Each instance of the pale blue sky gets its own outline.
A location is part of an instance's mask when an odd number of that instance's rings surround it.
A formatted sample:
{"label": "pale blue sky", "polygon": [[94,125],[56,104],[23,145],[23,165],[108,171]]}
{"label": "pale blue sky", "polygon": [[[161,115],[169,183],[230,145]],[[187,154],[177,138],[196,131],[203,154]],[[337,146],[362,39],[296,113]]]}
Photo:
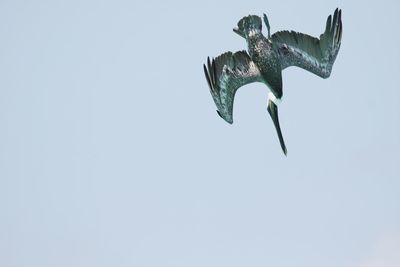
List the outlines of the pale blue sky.
{"label": "pale blue sky", "polygon": [[[400,90],[398,82],[400,71],[399,1],[217,1],[11,1],[1,0],[0,5],[0,231],[0,266],[59,267],[93,266],[178,267],[266,267],[392,267],[400,265]],[[267,112],[267,87],[255,83],[241,89],[236,95],[233,126],[218,118],[201,66],[208,56],[216,56],[227,50],[235,51],[245,49],[245,41],[231,31],[238,20],[248,14],[268,14],[272,31],[291,29],[317,36],[324,30],[326,18],[337,7],[342,8],[344,28],[342,46],[330,78],[325,80],[299,69],[284,70],[284,100],[280,108],[280,118],[289,156],[283,157],[275,130]]]}

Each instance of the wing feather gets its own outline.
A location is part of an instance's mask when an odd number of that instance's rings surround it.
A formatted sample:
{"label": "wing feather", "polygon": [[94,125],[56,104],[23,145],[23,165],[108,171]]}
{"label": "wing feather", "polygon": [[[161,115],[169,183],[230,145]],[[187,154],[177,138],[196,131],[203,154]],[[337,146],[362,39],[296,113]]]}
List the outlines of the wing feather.
{"label": "wing feather", "polygon": [[280,56],[282,69],[284,69],[290,66],[296,66],[307,70],[323,78],[329,77],[331,73],[332,67],[338,53],[341,43],[342,31],[341,10],[336,9],[332,19],[332,15],[328,16],[324,33],[320,35],[319,39],[305,34],[292,31],[281,31],[276,33],[271,36],[272,41]]}
{"label": "wing feather", "polygon": [[205,75],[213,98],[218,110],[217,111],[219,115],[229,123],[233,123],[232,115],[233,107],[233,103],[236,91],[242,86],[254,82],[261,81],[261,78],[259,70],[246,51],[239,51],[235,53],[227,52],[211,60],[207,58],[207,65],[203,66]]}

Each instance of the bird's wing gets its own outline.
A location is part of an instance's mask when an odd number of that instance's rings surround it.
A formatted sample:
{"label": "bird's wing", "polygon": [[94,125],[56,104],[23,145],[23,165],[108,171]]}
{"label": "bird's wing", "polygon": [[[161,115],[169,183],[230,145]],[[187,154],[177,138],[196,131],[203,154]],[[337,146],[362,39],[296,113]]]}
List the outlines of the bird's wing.
{"label": "bird's wing", "polygon": [[210,61],[209,57],[207,61],[207,66],[204,64],[204,72],[212,95],[215,103],[218,109],[218,114],[229,123],[233,122],[232,117],[233,103],[235,94],[238,88],[249,83],[260,81],[262,80],[259,70],[246,51],[240,51],[235,53],[227,52]]}
{"label": "bird's wing", "polygon": [[296,66],[307,70],[323,78],[329,77],[331,72],[332,67],[338,53],[341,43],[342,31],[341,10],[336,9],[333,16],[330,15],[327,19],[325,33],[321,34],[319,39],[308,35],[292,31],[283,31],[277,32],[270,37],[277,50],[281,60],[282,69],[292,66]]}

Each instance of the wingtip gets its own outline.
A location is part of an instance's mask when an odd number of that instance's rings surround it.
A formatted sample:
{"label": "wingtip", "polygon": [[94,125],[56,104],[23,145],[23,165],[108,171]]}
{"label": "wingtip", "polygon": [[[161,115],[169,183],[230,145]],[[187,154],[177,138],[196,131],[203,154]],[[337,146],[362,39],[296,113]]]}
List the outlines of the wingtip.
{"label": "wingtip", "polygon": [[203,67],[204,73],[207,81],[208,87],[209,85],[210,90],[213,90],[213,87],[211,81],[210,82],[209,72],[206,65],[204,64],[203,63]]}
{"label": "wingtip", "polygon": [[222,116],[222,114],[218,111],[220,110],[216,110],[216,111],[219,116],[220,117],[228,123],[231,124],[233,124],[233,120],[231,119],[229,120]]}
{"label": "wingtip", "polygon": [[327,18],[326,24],[325,33],[328,33],[330,30],[332,22],[332,15],[329,15]]}
{"label": "wingtip", "polygon": [[216,80],[215,76],[214,59],[210,60],[210,57],[207,57],[207,62],[208,72],[210,80],[211,85],[212,84],[213,84],[217,83],[215,82]]}
{"label": "wingtip", "polygon": [[339,18],[340,18],[340,16],[342,11],[343,10],[338,7],[336,8],[334,13],[337,13]]}

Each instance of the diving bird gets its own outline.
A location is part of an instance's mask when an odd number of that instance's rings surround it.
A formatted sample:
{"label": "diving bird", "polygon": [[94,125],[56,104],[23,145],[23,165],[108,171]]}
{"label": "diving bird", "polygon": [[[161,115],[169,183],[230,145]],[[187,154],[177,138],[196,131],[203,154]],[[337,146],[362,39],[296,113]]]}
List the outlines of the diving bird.
{"label": "diving bird", "polygon": [[268,31],[268,38],[262,34],[262,21],[260,17],[255,15],[250,15],[242,18],[233,31],[245,39],[248,47],[248,51],[227,52],[211,60],[207,58],[207,65],[203,65],[206,78],[213,98],[217,108],[217,114],[228,123],[233,124],[233,106],[235,94],[238,88],[247,84],[255,82],[264,83],[269,88],[267,109],[272,119],[277,132],[282,150],[286,156],[287,151],[281,131],[278,116],[278,107],[282,98],[282,70],[291,66],[297,66],[313,73],[323,78],[329,77],[341,44],[342,31],[341,10],[336,9],[333,15],[328,16],[324,33],[320,35],[319,39],[311,36],[293,31],[279,31],[270,36],[270,25],[267,17],[264,13],[263,19]]}

